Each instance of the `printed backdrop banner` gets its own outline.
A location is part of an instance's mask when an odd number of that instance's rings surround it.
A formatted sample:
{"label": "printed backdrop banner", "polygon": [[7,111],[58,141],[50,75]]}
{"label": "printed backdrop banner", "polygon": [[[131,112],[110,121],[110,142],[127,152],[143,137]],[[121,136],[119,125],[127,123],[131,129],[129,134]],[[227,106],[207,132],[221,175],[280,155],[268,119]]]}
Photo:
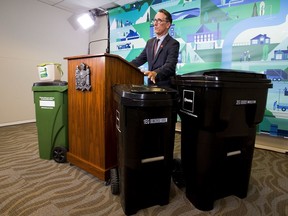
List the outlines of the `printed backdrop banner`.
{"label": "printed backdrop banner", "polygon": [[[259,127],[259,131],[270,133],[271,135],[288,136],[288,20],[288,0],[147,0],[129,4],[109,10],[110,34],[110,45],[111,53],[119,55],[129,61],[138,56],[145,46],[147,40],[154,36],[153,27],[153,18],[159,9],[164,8],[172,14],[173,22],[169,34],[180,42],[180,47],[177,68],[177,74],[183,74],[211,68],[221,68],[250,71],[264,74],[273,81],[273,88],[269,89],[264,120]],[[146,70],[147,64],[140,68]]]}

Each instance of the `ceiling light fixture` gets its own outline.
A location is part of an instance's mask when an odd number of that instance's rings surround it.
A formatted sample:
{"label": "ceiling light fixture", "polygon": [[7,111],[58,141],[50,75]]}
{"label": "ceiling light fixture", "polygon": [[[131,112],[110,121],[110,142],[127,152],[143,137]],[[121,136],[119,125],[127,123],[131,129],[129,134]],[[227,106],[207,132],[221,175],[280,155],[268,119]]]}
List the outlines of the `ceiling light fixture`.
{"label": "ceiling light fixture", "polygon": [[95,24],[95,20],[94,19],[90,13],[85,13],[87,14],[84,14],[77,18],[77,20],[84,29],[88,29],[94,25]]}

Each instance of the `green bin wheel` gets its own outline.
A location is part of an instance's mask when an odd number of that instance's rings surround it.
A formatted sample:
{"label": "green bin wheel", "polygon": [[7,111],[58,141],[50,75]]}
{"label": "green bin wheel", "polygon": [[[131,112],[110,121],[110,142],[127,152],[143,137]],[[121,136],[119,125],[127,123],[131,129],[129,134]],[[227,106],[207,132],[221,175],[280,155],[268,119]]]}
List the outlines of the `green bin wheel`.
{"label": "green bin wheel", "polygon": [[67,149],[64,147],[55,147],[53,150],[53,159],[58,163],[63,163],[67,162]]}

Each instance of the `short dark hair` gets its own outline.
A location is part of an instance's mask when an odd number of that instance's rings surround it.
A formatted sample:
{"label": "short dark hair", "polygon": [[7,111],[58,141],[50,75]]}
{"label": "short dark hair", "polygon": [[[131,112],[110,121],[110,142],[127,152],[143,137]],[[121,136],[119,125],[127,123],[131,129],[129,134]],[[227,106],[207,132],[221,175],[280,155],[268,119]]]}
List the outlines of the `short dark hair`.
{"label": "short dark hair", "polygon": [[167,21],[169,21],[172,25],[172,17],[170,13],[166,10],[164,9],[160,9],[158,12],[165,14]]}

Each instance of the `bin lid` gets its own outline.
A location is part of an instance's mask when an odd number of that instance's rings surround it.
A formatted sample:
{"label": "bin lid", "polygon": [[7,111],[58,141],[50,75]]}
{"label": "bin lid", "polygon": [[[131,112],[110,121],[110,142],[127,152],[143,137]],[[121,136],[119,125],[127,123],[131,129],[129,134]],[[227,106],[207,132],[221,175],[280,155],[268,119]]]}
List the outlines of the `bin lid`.
{"label": "bin lid", "polygon": [[33,83],[33,86],[64,86],[68,85],[68,82],[64,81],[52,81],[48,82],[39,82]]}
{"label": "bin lid", "polygon": [[[213,87],[218,87],[231,86],[230,83],[235,87],[245,87],[245,84],[253,84],[254,86],[271,88],[272,86],[271,80],[266,78],[265,74],[256,73],[249,71],[240,70],[226,69],[211,69],[209,70],[205,70],[189,73],[182,75],[177,75],[174,81],[178,85],[192,85],[190,84],[197,85],[203,85]],[[259,84],[261,85],[254,85]]]}
{"label": "bin lid", "polygon": [[51,82],[38,82],[34,83],[32,87],[32,91],[37,92],[55,92],[53,91],[59,92],[63,92],[67,90],[68,88],[68,83],[65,81],[55,81]]}
{"label": "bin lid", "polygon": [[150,86],[141,85],[125,84],[118,84],[113,86],[114,93],[120,98],[122,98],[122,102],[126,103],[127,106],[127,104],[136,105],[137,107],[137,102],[141,102],[141,106],[150,104],[151,106],[151,102],[155,104],[156,106],[156,103],[160,105],[161,103],[165,103],[165,101],[171,101],[175,100],[175,102],[178,98],[178,92],[174,89],[166,87]]}

